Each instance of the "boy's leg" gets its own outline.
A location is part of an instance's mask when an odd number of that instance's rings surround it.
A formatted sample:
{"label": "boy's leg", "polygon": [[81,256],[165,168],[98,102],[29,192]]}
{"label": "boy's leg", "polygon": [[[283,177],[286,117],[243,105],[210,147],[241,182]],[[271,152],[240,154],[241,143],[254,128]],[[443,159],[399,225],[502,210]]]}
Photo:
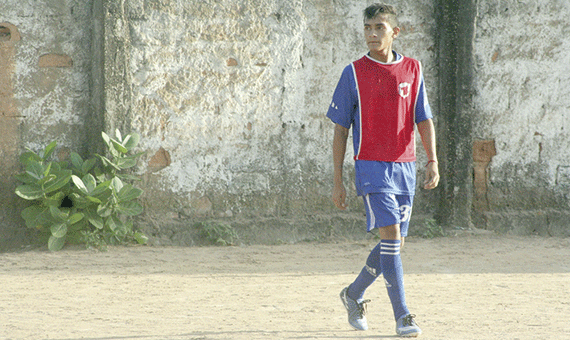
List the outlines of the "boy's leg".
{"label": "boy's leg", "polygon": [[380,256],[383,273],[389,297],[391,301],[396,322],[396,333],[402,336],[413,337],[420,335],[422,331],[415,322],[406,305],[403,278],[403,268],[400,253],[403,238],[407,235],[412,204],[413,200],[413,196],[398,196],[396,198],[398,209],[400,213],[400,223],[385,227],[379,228],[379,232],[381,240],[381,254]]}
{"label": "boy's leg", "polygon": [[403,276],[403,268],[400,253],[400,225],[396,224],[389,226],[379,228],[379,232],[381,239],[380,246],[380,259],[386,286],[392,304],[395,320],[410,313],[406,305]]}
{"label": "boy's leg", "polygon": [[[367,220],[367,231],[371,231],[384,223],[392,224],[398,222],[398,216],[394,216],[392,212],[397,207],[386,210],[382,207],[394,205],[392,197],[387,195],[378,195],[370,194],[363,197]],[[380,257],[380,243],[370,252],[365,265],[356,279],[349,287],[347,294],[350,298],[356,301],[363,299],[365,291],[376,279],[382,272]]]}
{"label": "boy's leg", "polygon": [[407,236],[407,229],[410,215],[413,196],[402,197],[389,194],[373,194],[364,197],[367,216],[368,231],[377,228],[382,241],[373,249],[368,258],[365,266],[355,281],[341,292],[341,297],[349,314],[349,322],[355,329],[367,329],[366,317],[364,317],[365,309],[364,293],[367,287],[371,285],[379,275],[383,273],[397,323],[397,332],[401,335],[414,336],[422,332],[417,326],[413,329],[406,328],[406,333],[402,333],[400,324],[406,325],[410,322],[400,322],[410,315],[406,305],[403,284],[403,272],[400,251],[402,237]]}
{"label": "boy's leg", "polygon": [[[368,257],[365,265],[358,276],[353,283],[343,289],[339,295],[347,311],[349,324],[354,328],[358,330],[366,330],[368,327],[365,315],[366,311],[366,302],[363,298],[365,290],[371,285],[382,272],[380,260],[380,242],[371,252]],[[364,199],[366,209],[367,223],[368,232],[375,228],[376,220],[376,215],[370,203],[369,194]]]}
{"label": "boy's leg", "polygon": [[366,264],[362,269],[360,273],[353,283],[350,285],[347,293],[350,298],[357,301],[362,300],[366,289],[376,280],[378,276],[382,274],[382,271],[380,259],[380,243],[378,243],[369,255],[367,259]]}

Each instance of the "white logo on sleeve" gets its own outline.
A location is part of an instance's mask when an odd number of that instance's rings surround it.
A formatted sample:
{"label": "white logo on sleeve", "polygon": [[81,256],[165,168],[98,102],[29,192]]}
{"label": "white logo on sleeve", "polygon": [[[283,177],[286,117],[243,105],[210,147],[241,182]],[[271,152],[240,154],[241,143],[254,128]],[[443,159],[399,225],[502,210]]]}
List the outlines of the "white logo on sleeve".
{"label": "white logo on sleeve", "polygon": [[334,100],[331,104],[331,107],[337,110],[338,110],[338,106],[334,103]]}

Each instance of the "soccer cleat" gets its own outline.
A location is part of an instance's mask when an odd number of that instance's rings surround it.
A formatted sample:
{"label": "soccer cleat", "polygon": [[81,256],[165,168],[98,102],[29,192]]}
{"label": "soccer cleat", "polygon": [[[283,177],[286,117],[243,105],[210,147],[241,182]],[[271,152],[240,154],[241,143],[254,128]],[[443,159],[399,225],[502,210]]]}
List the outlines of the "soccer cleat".
{"label": "soccer cleat", "polygon": [[365,300],[358,302],[348,297],[348,286],[341,291],[340,296],[342,302],[346,309],[348,313],[348,320],[350,325],[357,330],[367,330],[368,328],[367,321],[365,316],[366,312],[366,303],[370,302],[370,300]]}
{"label": "soccer cleat", "polygon": [[415,337],[419,336],[422,332],[414,320],[415,315],[409,314],[403,316],[398,319],[396,327],[396,331],[399,336],[404,337]]}

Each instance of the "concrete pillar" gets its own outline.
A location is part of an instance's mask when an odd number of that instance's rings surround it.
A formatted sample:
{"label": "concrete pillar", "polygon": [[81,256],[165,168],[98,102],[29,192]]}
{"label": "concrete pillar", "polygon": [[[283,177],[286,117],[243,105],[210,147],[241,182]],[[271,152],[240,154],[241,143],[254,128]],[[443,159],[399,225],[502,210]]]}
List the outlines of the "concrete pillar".
{"label": "concrete pillar", "polygon": [[132,83],[129,72],[130,50],[131,43],[129,29],[129,20],[126,11],[126,0],[104,0],[102,9],[103,13],[102,23],[103,27],[103,36],[102,45],[104,53],[102,57],[103,63],[103,94],[104,102],[105,130],[113,134],[115,129],[119,129],[124,134],[130,133],[131,127]]}
{"label": "concrete pillar", "polygon": [[473,194],[472,169],[472,127],[473,123],[472,98],[473,66],[472,47],[474,36],[474,23],[476,11],[474,0],[438,0],[435,7],[436,11],[438,51],[439,96],[437,103],[438,124],[437,128],[438,138],[438,152],[440,161],[441,183],[439,190],[439,206],[436,216],[441,224],[456,227],[469,227],[473,224],[471,218]]}

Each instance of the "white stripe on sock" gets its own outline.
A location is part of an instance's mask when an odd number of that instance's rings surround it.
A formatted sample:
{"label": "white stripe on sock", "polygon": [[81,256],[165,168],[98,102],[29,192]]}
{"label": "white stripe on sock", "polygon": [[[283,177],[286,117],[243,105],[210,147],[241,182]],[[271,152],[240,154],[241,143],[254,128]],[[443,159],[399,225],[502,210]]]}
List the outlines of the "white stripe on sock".
{"label": "white stripe on sock", "polygon": [[387,243],[381,242],[381,249],[380,254],[391,255],[399,255],[400,253],[400,244]]}
{"label": "white stripe on sock", "polygon": [[384,251],[380,250],[380,255],[400,255],[400,250],[398,249],[399,250]]}

